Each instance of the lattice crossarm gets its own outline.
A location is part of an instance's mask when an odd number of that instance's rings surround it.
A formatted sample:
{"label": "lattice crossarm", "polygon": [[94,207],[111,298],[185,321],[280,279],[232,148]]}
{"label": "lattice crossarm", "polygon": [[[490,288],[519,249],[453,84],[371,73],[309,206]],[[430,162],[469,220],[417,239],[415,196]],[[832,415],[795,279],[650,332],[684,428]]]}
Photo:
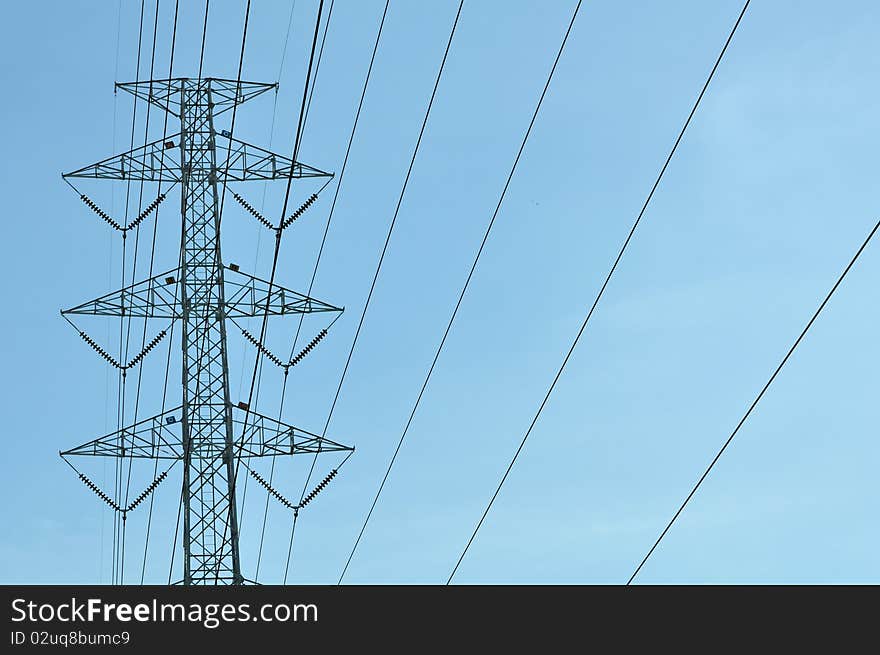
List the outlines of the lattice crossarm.
{"label": "lattice crossarm", "polygon": [[122,153],[111,156],[98,162],[64,174],[63,178],[78,178],[166,182],[178,182],[180,178],[179,134],[174,134]]}
{"label": "lattice crossarm", "polygon": [[161,459],[180,459],[183,455],[183,449],[179,426],[180,406],[103,436],[62,452],[61,456],[92,456]]}
{"label": "lattice crossarm", "polygon": [[178,298],[177,284],[179,280],[178,268],[161,274],[62,311],[62,314],[80,315],[125,316],[140,318],[158,318],[173,319],[180,318],[181,314]]}
{"label": "lattice crossarm", "polygon": [[236,267],[227,267],[228,274],[225,276],[226,312],[229,317],[238,318],[271,315],[280,315],[303,314],[323,312],[342,312],[341,308],[283,287],[242,272]]}
{"label": "lattice crossarm", "polygon": [[233,423],[236,427],[236,434],[241,434],[245,421],[247,426],[243,436],[235,445],[235,455],[242,458],[266,457],[284,455],[314,454],[320,452],[351,452],[353,448],[290,425],[278,421],[250,410],[245,420],[245,410],[234,408]]}
{"label": "lattice crossarm", "polygon": [[225,132],[216,135],[227,142],[222,145],[218,144],[218,154],[226,153],[225,161],[218,162],[218,169],[224,171],[224,182],[262,181],[313,178],[332,178],[333,174],[299,162],[294,163],[290,158],[237,139]]}

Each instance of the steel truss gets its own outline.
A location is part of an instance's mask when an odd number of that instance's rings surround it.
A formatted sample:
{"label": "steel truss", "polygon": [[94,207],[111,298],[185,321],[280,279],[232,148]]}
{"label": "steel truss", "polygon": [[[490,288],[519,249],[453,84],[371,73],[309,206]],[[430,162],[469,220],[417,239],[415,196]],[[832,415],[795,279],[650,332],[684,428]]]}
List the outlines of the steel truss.
{"label": "steel truss", "polygon": [[240,459],[309,453],[350,451],[354,449],[231,403],[227,349],[227,320],[255,316],[339,312],[343,309],[239,271],[237,266],[224,266],[221,258],[219,185],[229,181],[260,181],[296,178],[327,177],[331,174],[238,140],[214,129],[214,117],[278,85],[211,78],[199,79],[177,78],[117,84],[117,88],[158,106],[179,119],[181,132],[65,174],[65,178],[82,178],[180,183],[183,254],[180,267],[63,311],[65,315],[94,315],[177,320],[182,325],[182,406],[63,452],[63,456],[96,456],[183,460],[184,465],[183,518],[184,584],[242,584],[236,497],[236,465]]}

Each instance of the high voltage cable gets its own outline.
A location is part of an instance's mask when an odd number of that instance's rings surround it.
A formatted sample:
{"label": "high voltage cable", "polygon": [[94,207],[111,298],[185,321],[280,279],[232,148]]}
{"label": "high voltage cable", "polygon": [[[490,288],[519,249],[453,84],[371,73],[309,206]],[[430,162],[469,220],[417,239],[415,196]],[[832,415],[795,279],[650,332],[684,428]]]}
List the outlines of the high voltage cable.
{"label": "high voltage cable", "polygon": [[[168,383],[175,322],[173,320],[169,331],[168,348],[168,353],[166,361],[161,409],[161,413],[164,414],[166,406]],[[151,530],[154,500],[155,496],[151,494],[148,512],[147,523],[144,546],[144,553],[140,583],[144,583],[149,541]],[[168,78],[172,78],[177,32],[177,28],[179,9],[179,0],[176,0],[173,20]],[[157,208],[152,239],[152,249],[150,271],[148,277],[152,277],[158,222],[158,210]],[[163,142],[166,140],[169,114],[170,97],[169,97],[164,117],[163,134]],[[164,168],[164,148],[160,161],[160,179],[161,172]],[[154,478],[158,465],[158,458],[154,466]],[[175,287],[175,303],[177,299],[177,287]],[[161,192],[161,180],[158,188]],[[140,388],[140,371],[138,384]]]}
{"label": "high voltage cable", "polygon": [[[304,114],[313,67],[324,2],[320,0],[318,8],[304,88],[291,161],[290,173],[288,179],[282,208],[278,223],[280,226],[283,222],[287,211],[298,152],[302,136]],[[263,316],[259,340],[260,346],[265,342],[269,311],[269,303],[271,298],[280,250],[282,232],[279,228],[276,233],[275,245],[266,301],[266,311]],[[262,357],[258,346],[245,415],[242,423],[241,442],[244,441],[250,416],[250,408],[253,404],[255,387]],[[233,480],[233,484],[237,481],[241,460],[237,458]],[[228,521],[224,528],[223,539],[228,527]]]}
{"label": "high voltage cable", "polygon": [[[303,117],[313,65],[323,6],[323,0],[320,0],[311,50],[308,69],[302,101],[291,161],[295,164],[302,133]],[[268,282],[267,305],[271,294],[277,267],[282,231],[278,230],[276,234],[276,240],[270,277]],[[282,209],[279,220],[279,225],[283,221],[287,211],[295,166],[292,164],[289,176]],[[262,356],[257,352],[247,406],[252,404],[259,363]],[[268,315],[268,308],[263,317],[259,343],[262,344],[265,338]],[[246,430],[250,410],[248,409],[245,416],[242,434],[242,439]]]}
{"label": "high voltage cable", "polygon": [[[120,514],[114,510],[113,568],[112,578],[115,585],[119,572],[119,553],[121,538]],[[121,429],[124,422],[125,379],[124,371],[120,370],[117,376],[118,381],[117,390],[117,429]],[[141,56],[145,2],[141,0],[135,77],[139,76]],[[115,470],[114,499],[118,505],[121,501],[122,472],[124,460],[120,459],[116,463]],[[122,287],[125,288],[126,264],[126,249],[125,231],[122,235],[121,260],[121,275]],[[119,361],[125,361],[123,336],[125,321],[124,316],[120,316],[119,333]],[[130,148],[134,147],[137,111],[137,102],[134,98],[130,140]],[[131,179],[126,182],[126,190],[124,216],[128,217],[131,185]]]}
{"label": "high voltage cable", "polygon": [[[144,578],[148,545],[152,521],[153,502],[155,497],[151,493],[147,524],[141,578],[141,584]],[[155,218],[151,242],[150,260],[148,278],[152,276],[155,258],[158,222],[158,206],[155,210]],[[150,71],[150,80],[152,80],[155,60],[158,24],[159,0],[157,0],[154,20],[154,24]],[[171,51],[169,61],[169,77],[170,79],[173,66],[179,3],[176,1],[172,36]],[[167,384],[174,327],[172,323],[169,341],[169,351],[166,364],[165,381],[165,388],[163,392],[162,411],[164,412],[167,395]],[[137,418],[143,372],[143,366],[138,370],[138,376],[134,412],[134,422]],[[132,281],[135,276],[140,225],[137,225],[135,244],[135,259],[132,270]],[[126,504],[130,486],[132,470],[132,461],[129,457],[128,478],[126,484]],[[168,109],[167,105],[163,123],[163,140],[167,137],[168,123]],[[149,128],[150,107],[148,103],[145,130],[145,143],[147,139]],[[142,347],[146,340],[147,325],[148,321],[145,317],[142,338]],[[160,159],[160,176],[165,164],[165,153],[163,149]],[[140,183],[140,201],[142,205],[143,189],[143,182]],[[158,468],[158,460],[154,466],[154,478]],[[124,565],[124,541],[122,558]],[[129,332],[131,325],[131,317],[129,317]],[[161,195],[161,180],[158,188]],[[121,570],[120,575],[125,572]]]}
{"label": "high voltage cable", "polygon": [[[305,83],[294,143],[291,168],[280,218],[279,225],[283,223],[287,210],[297,156],[304,124],[304,112],[314,60],[323,7],[323,0],[321,0],[318,10]],[[254,402],[255,394],[259,394],[259,384],[258,377],[261,372],[262,359],[260,349],[265,339],[268,320],[268,305],[277,268],[282,230],[278,229],[276,233],[275,247],[270,278],[268,285],[267,306],[267,311],[263,316],[261,327],[260,337],[256,345],[257,350],[253,374],[248,399],[248,409],[245,414],[242,431],[242,441],[245,434],[251,406]],[[237,480],[240,461],[236,461],[235,478]],[[242,501],[243,505],[247,486],[246,476]]]}
{"label": "high voltage cable", "polygon": [[[331,0],[316,62],[303,118],[303,131],[308,123],[308,116],[318,77],[333,11],[335,0]],[[261,564],[271,494],[267,492],[261,527],[256,567],[254,575],[254,582],[258,581],[259,572]],[[281,397],[277,414],[277,420],[281,422],[288,379],[288,370],[285,369],[281,392]],[[262,384],[262,360],[259,365],[259,370],[254,403],[258,402]],[[274,478],[276,459],[272,458],[269,474],[269,483],[271,484]],[[243,487],[242,502],[243,506],[247,490],[248,477],[246,475]],[[282,68],[287,47],[287,41],[289,37],[290,23],[282,54]],[[264,184],[263,203],[265,200],[265,193],[266,187]],[[300,326],[304,315],[300,314]],[[274,130],[274,107],[272,125]],[[291,12],[291,22],[293,14],[293,6]],[[259,254],[259,238],[257,248]],[[292,360],[293,354],[287,360]]]}
{"label": "high voltage cable", "polygon": [[314,91],[323,56],[324,49],[334,6],[335,0],[331,0],[329,7],[322,38],[315,66],[315,70],[305,109],[304,117],[303,121],[304,125],[307,123],[311,105],[314,95]]}
{"label": "high voltage cable", "polygon": [[808,322],[750,405],[727,439],[712,460],[654,543],[631,575],[626,583],[628,587],[633,581],[697,491],[767,391],[799,345],[856,262],[880,228],[879,219],[849,262]]}
{"label": "high voltage cable", "polygon": [[[279,67],[279,72],[276,78],[280,86],[290,36],[292,29],[296,1],[294,0],[291,5],[288,22],[282,49],[281,60]],[[271,150],[273,144],[278,102],[278,93],[277,88],[273,98],[272,117],[270,123],[268,146],[266,147]],[[253,270],[256,270],[259,259],[263,231],[259,230],[257,233],[257,241],[253,266]],[[242,351],[238,389],[238,394],[240,396],[244,378],[246,351]],[[265,209],[266,194],[269,184],[268,180],[263,182],[260,210],[262,214]],[[247,483],[247,476],[245,479],[245,486]]]}
{"label": "high voltage cable", "polygon": [[[160,0],[156,0],[154,16],[154,23],[151,50],[149,79],[153,80],[158,29],[158,20]],[[152,277],[154,262],[159,209],[158,204],[155,209],[155,218],[148,277]],[[144,367],[140,366],[138,370],[138,376],[134,404],[133,423],[137,422],[143,372]],[[139,221],[135,229],[134,254],[132,265],[132,284],[136,278],[140,229],[141,225]],[[128,505],[133,465],[133,458],[129,455],[128,472],[125,487],[124,507]],[[126,517],[123,513],[123,536],[120,575],[120,583],[123,583],[125,554]],[[144,144],[148,141],[150,123],[151,107],[148,102],[144,130]],[[131,336],[132,317],[129,315],[126,332],[126,362]],[[145,316],[142,337],[141,351],[145,347],[146,341],[148,320]],[[138,206],[143,206],[143,200],[144,180],[139,184]],[[160,161],[160,168],[164,168],[164,149]],[[158,469],[158,459],[154,468],[154,479]],[[165,129],[167,133],[167,113],[165,119]],[[161,181],[157,188],[161,196]],[[151,502],[153,497],[151,493]]]}
{"label": "high voltage cable", "polygon": [[[247,0],[243,26],[243,33],[236,82],[236,97],[241,93],[241,82],[245,49],[248,29],[251,0]],[[228,174],[231,163],[231,153],[232,142],[230,138],[227,150],[227,156],[226,169],[223,175],[223,185],[220,200],[220,211],[219,215],[221,222],[224,207],[228,181]],[[230,122],[230,135],[234,135],[234,130],[237,110],[239,103],[235,102],[232,108],[232,114]]]}
{"label": "high voltage cable", "polygon": [[448,56],[464,2],[461,0],[455,18],[425,114],[397,203],[380,255],[379,259],[349,353],[346,360],[334,398],[321,435],[325,435],[329,425],[345,379],[359,336],[381,269],[411,175],[430,114],[436,94]]}
{"label": "high voltage cable", "polygon": [[538,420],[606,289],[633,237],[653,197],[656,190],[688,127],[748,8],[751,0],[746,0],[695,102],[658,174],[652,187],[616,257],[602,285],[553,379],[539,407],[485,509],[448,578],[446,584],[450,584],[500,492],[502,487],[524,447],[527,440]]}
{"label": "high voltage cable", "polygon": [[[296,4],[295,0],[291,4],[291,6],[281,56],[281,61],[279,65],[279,72],[276,79],[280,85],[290,36],[292,29]],[[271,149],[273,142],[277,114],[278,98],[277,88],[273,100],[272,114],[269,133],[268,148]],[[239,517],[239,531],[241,531],[243,520],[243,510],[246,498],[249,476],[245,476],[241,498],[242,513]],[[240,396],[244,378],[246,351],[242,349],[238,390],[238,395]],[[257,242],[255,252],[253,269],[256,270],[260,253],[263,233],[260,229],[257,233]],[[269,183],[267,181],[263,182],[260,210],[262,214],[265,210],[266,195]],[[272,459],[272,470],[274,471],[275,458]],[[262,362],[260,362],[260,375],[262,370]],[[267,507],[269,498],[267,493]],[[260,400],[257,395],[256,401]]]}
{"label": "high voltage cable", "polygon": [[447,325],[400,437],[359,533],[337,583],[342,582],[369,522],[408,432],[447,339],[493,227],[534,125],[581,6],[583,0],[579,0],[575,8],[529,123],[494,210],[458,298],[455,304]]}
{"label": "high voltage cable", "polygon": [[[113,580],[115,584],[119,573],[120,546],[122,526],[119,512],[114,512],[113,567]],[[121,430],[124,423],[125,395],[125,378],[124,371],[120,370],[118,375],[117,408],[117,429]],[[141,0],[135,77],[139,77],[141,56],[145,2]],[[114,499],[118,506],[121,500],[123,459],[119,459],[116,463],[114,491]],[[122,236],[121,269],[122,287],[125,288],[126,248],[125,232]],[[120,315],[119,334],[119,361],[125,361],[123,346],[123,335],[125,323],[125,317]],[[130,149],[134,149],[134,141],[137,113],[137,98],[133,102],[132,124],[130,139]],[[124,215],[128,218],[131,184],[130,178],[126,185],[126,194]],[[120,433],[120,443],[122,438]]]}
{"label": "high voltage cable", "polygon": [[[314,68],[314,73],[312,76],[311,86],[307,93],[307,101],[302,122],[302,129],[304,132],[308,124],[309,112],[319,72],[334,6],[334,0],[331,0],[318,53]],[[261,388],[262,376],[262,364],[261,362],[256,388],[254,402],[258,402]],[[260,238],[262,232],[259,232],[257,249],[259,253]],[[289,37],[289,31],[285,41],[284,51],[286,52],[287,44],[286,42]],[[266,186],[264,183],[263,204],[265,203],[265,194]],[[274,106],[272,124],[274,130]],[[245,492],[248,477],[245,477]],[[302,321],[303,314],[300,314],[300,325]],[[281,410],[279,410],[279,422],[281,417],[280,416]],[[274,466],[274,458],[271,466]],[[283,65],[283,55],[282,57],[282,67]],[[283,398],[281,404],[283,408]]]}
{"label": "high voltage cable", "polygon": [[199,62],[198,79],[201,79],[203,67],[206,42],[207,29],[210,1],[211,0],[206,0],[205,7],[203,27],[203,31],[201,39],[200,54]]}
{"label": "high voltage cable", "polygon": [[397,203],[381,252],[362,313],[356,330],[352,345],[347,357],[334,398],[322,434],[326,434],[346,376],[364,321],[388,247],[411,175],[444,69],[460,17],[464,2],[461,0],[454,20],[426,111]]}
{"label": "high voltage cable", "polygon": [[[390,0],[386,0],[373,48],[349,139],[325,227],[306,295],[311,296],[317,273],[339,195],[360,117],[382,34],[388,9],[390,4]],[[296,514],[292,523],[287,562],[285,569],[284,582],[286,583],[291,557],[292,547],[296,525]],[[304,497],[317,461],[317,452],[313,459],[302,491],[300,501]],[[291,358],[294,353],[304,318],[301,314],[291,349]],[[282,389],[282,404],[284,400],[284,389]]]}
{"label": "high voltage cable", "polygon": [[[114,85],[118,77],[121,29],[122,0],[119,0],[117,8],[117,32],[115,54],[114,77]],[[101,509],[99,572],[99,584],[103,583],[104,548],[105,528],[105,511]],[[110,370],[105,368],[105,395],[104,422],[105,432],[108,431],[108,424],[110,388]],[[111,151],[116,152],[116,146],[118,106],[117,96],[114,92],[114,100],[111,141]],[[108,258],[108,286],[112,285],[113,244],[115,235],[111,234],[109,239],[110,245],[110,252]],[[102,459],[102,486],[106,487],[106,461]],[[111,210],[115,215],[115,198],[114,187],[111,187]],[[108,320],[106,331],[106,342],[110,343],[111,325]]]}

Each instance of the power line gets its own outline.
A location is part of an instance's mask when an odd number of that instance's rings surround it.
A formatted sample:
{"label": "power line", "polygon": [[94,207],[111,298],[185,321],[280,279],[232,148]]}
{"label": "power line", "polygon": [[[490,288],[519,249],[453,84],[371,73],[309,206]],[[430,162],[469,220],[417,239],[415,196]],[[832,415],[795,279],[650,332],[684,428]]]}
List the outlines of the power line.
{"label": "power line", "polygon": [[316,84],[323,56],[324,48],[326,41],[335,2],[335,0],[331,0],[329,7],[326,21],[317,58],[314,74],[305,109],[303,123],[307,124],[308,118]]}
{"label": "power line", "polygon": [[[359,121],[377,52],[389,6],[391,0],[386,0],[373,48],[364,83],[359,101],[337,184],[331,204],[318,252],[306,295],[311,296],[317,274],[340,192],[353,142]],[[291,348],[290,357],[293,357],[304,318],[301,314]]]}
{"label": "power line", "polygon": [[[278,223],[279,226],[283,224],[287,211],[295,168],[304,125],[304,117],[307,98],[314,62],[324,2],[320,0],[318,9],[301,104],[291,160],[290,172],[287,183],[283,204]],[[273,258],[266,299],[266,311],[263,316],[260,334],[256,350],[254,367],[245,415],[242,422],[241,441],[245,439],[255,391],[260,364],[262,358],[260,348],[264,344],[268,324],[269,308],[277,267],[283,229],[277,229]],[[235,464],[234,481],[237,481],[241,461],[239,457]]]}
{"label": "power line", "polygon": [[[122,534],[123,526],[120,517],[121,513],[115,510],[114,515],[113,563],[113,580],[115,584],[120,572],[120,545],[123,538]],[[117,406],[117,429],[121,430],[125,417],[125,385],[126,379],[123,369],[118,373]],[[141,0],[135,76],[139,76],[140,70],[145,2]],[[124,459],[118,459],[116,463],[114,496],[117,506],[121,503],[122,481]],[[126,261],[126,249],[125,231],[122,235],[121,262],[121,274],[122,286],[125,287]],[[119,361],[125,361],[123,336],[125,323],[125,317],[120,315],[119,334]],[[135,136],[137,112],[137,99],[134,98],[130,139],[130,148],[133,149]],[[127,180],[126,187],[125,206],[124,215],[128,217],[131,188],[131,180]]]}
{"label": "power line", "polygon": [[[332,201],[306,295],[311,296],[316,277],[341,188],[365,99],[383,30],[390,0],[386,1],[380,21],[363,86],[337,184]],[[284,579],[285,583],[288,575],[295,530],[297,521],[295,515],[292,522],[287,563],[285,569]],[[301,493],[300,502],[304,498],[317,461],[318,454],[316,451]],[[294,338],[289,359],[293,357],[303,322],[303,316],[301,315]],[[282,389],[282,405],[284,401],[285,385]]]}
{"label": "power line", "polygon": [[[287,26],[283,44],[277,79],[279,86],[283,76],[284,65],[295,13],[296,1],[294,0],[291,4]],[[270,123],[268,147],[271,149],[273,142],[277,115],[278,99],[277,87],[273,101],[272,115]],[[246,352],[242,351],[237,395],[240,395],[244,379]],[[255,271],[258,263],[262,242],[262,231],[258,231],[253,267]],[[267,180],[263,183],[260,210],[260,214],[265,211],[266,196],[269,184]],[[245,476],[241,501],[241,506],[244,507],[248,486],[249,476]],[[256,401],[259,401],[259,385],[256,392]],[[262,362],[259,363],[260,371],[258,375],[262,374]],[[243,515],[239,523],[240,530],[243,520]],[[272,465],[273,472],[275,463],[273,458]],[[269,495],[267,491],[267,505],[268,507]],[[259,568],[259,558],[257,568]]]}
{"label": "power line", "polygon": [[[335,0],[331,0],[326,20],[312,80],[304,113],[303,130],[308,123],[308,117],[319,73],[332,15]],[[261,564],[264,540],[268,518],[268,511],[271,495],[267,488],[266,502],[265,502],[259,542],[257,561],[254,580],[257,581]],[[284,403],[288,379],[288,369],[285,368],[277,417],[280,423],[283,413]],[[258,402],[262,381],[262,363],[261,361],[255,397]],[[269,484],[273,482],[276,462],[273,457],[270,467],[269,478]],[[248,479],[246,476],[242,504],[246,493]],[[299,324],[302,325],[303,314],[301,314]],[[293,353],[287,360],[290,361],[293,357]],[[311,293],[311,288],[307,294]]]}
{"label": "power line", "polygon": [[326,434],[346,376],[364,321],[388,247],[411,175],[440,82],[465,0],[461,0],[450,33],[426,111],[397,203],[381,252],[362,313],[340,379],[322,434]]}
{"label": "power line", "polygon": [[[168,354],[166,360],[161,411],[164,415],[166,405],[168,384],[170,369],[171,353],[173,346],[174,324],[173,321],[169,331],[168,348]],[[146,565],[152,522],[153,508],[155,495],[151,493],[148,511],[147,523],[144,546],[144,553],[140,583],[144,583]],[[168,78],[172,78],[177,32],[177,27],[179,11],[179,0],[175,0],[175,4],[169,61]],[[157,237],[158,217],[158,208],[157,206],[152,238],[150,270],[148,277],[153,277],[153,264]],[[170,112],[166,104],[163,128],[163,142],[167,139],[168,119]],[[139,371],[138,388],[139,393],[143,367]],[[160,172],[164,167],[164,149],[160,163]],[[154,466],[154,479],[158,468],[158,458]],[[146,338],[146,327],[147,319],[145,318],[144,339]],[[158,189],[161,195],[161,182],[159,182]],[[157,3],[157,15],[158,13],[158,1]],[[176,299],[176,287],[175,289],[175,301]]]}
{"label": "power line", "polygon": [[355,334],[352,345],[348,354],[330,410],[322,432],[325,436],[341,391],[364,321],[390,241],[421,143],[451,46],[464,2],[461,0],[455,18],[425,114],[397,203],[380,255],[379,259]]}
{"label": "power line", "polygon": [[[160,0],[156,0],[151,50],[149,79],[153,80],[158,30],[158,20]],[[142,380],[144,367],[139,367],[133,411],[133,422],[136,424],[139,408]],[[155,207],[155,216],[148,277],[152,277],[154,265],[159,206]],[[139,221],[135,229],[134,254],[132,265],[132,284],[136,279],[139,245],[139,238],[141,225]],[[133,467],[133,458],[129,456],[128,473],[125,485],[124,507],[128,505]],[[126,517],[123,513],[123,531],[122,554],[120,572],[120,584],[124,575],[125,537]],[[144,131],[144,143],[148,143],[148,138],[150,125],[151,105],[147,103]],[[129,315],[126,331],[126,361],[128,358],[131,335],[132,317]],[[144,318],[141,351],[146,345],[148,319]],[[143,201],[144,181],[140,181],[138,199],[138,206],[143,208]],[[164,150],[160,164],[160,169],[164,169]],[[158,459],[154,469],[154,479],[158,470]],[[167,134],[167,113],[164,128]],[[157,190],[161,195],[161,181]],[[151,502],[153,497],[151,493]]]}
{"label": "power line", "polygon": [[539,418],[589,322],[636,231],[693,117],[731,42],[751,1],[746,0],[739,15],[724,44],[689,114],[660,170],[650,191],[589,310],[553,379],[539,407],[483,513],[448,578],[446,584],[450,584],[481,527]]}
{"label": "power line", "polygon": [[447,339],[493,227],[534,125],[581,6],[582,2],[578,0],[554,61],[511,168],[481,242],[441,339],[395,449],[390,460],[348,559],[339,579],[341,583],[357,549],[393,467],[434,370]]}
{"label": "power line", "polygon": [[[241,43],[239,64],[238,64],[236,93],[240,95],[243,65],[248,28],[251,0],[247,0],[243,25],[243,34]],[[223,211],[228,182],[228,174],[231,163],[231,158],[230,153],[232,146],[231,139],[228,146],[226,168],[223,175],[223,185],[220,200],[220,219],[222,220]],[[234,132],[238,103],[233,105],[230,123],[230,134],[234,136]]]}
{"label": "power line", "polygon": [[[276,78],[280,85],[283,76],[283,72],[289,40],[293,25],[294,12],[296,5],[296,1],[294,0],[291,5],[288,22],[282,49],[281,60],[279,67],[279,72]],[[272,117],[270,123],[268,147],[270,150],[273,143],[277,113],[278,99],[278,92],[276,88],[273,100]],[[256,270],[262,243],[262,231],[258,231],[253,268],[253,270]],[[241,388],[243,384],[245,367],[245,352],[242,353],[238,386],[238,394],[241,395]],[[263,182],[260,212],[264,213],[266,197],[269,182]],[[248,478],[246,476],[245,481],[244,493],[246,494]]]}
{"label": "power line", "polygon": [[199,64],[198,79],[201,79],[203,67],[206,42],[207,29],[210,1],[211,0],[206,0],[205,7],[203,27],[203,31],[201,39],[200,53]]}
{"label": "power line", "polygon": [[[291,160],[292,162],[282,209],[279,220],[279,226],[283,221],[287,210],[295,167],[295,164],[303,129],[303,119],[316,48],[324,0],[320,0],[306,78],[298,123]],[[267,305],[271,297],[280,249],[282,231],[277,229],[275,247],[267,295]],[[248,402],[249,407],[253,400],[254,390],[256,385],[258,368],[261,357],[258,349],[255,362]],[[268,321],[268,311],[263,317],[259,343],[263,344]],[[246,414],[243,429],[243,435],[247,425],[248,410]]]}
{"label": "power line", "polygon": [[[114,85],[118,78],[122,12],[122,0],[119,0],[117,8],[117,29],[114,72]],[[105,533],[105,514],[102,507],[101,513],[99,571],[99,584],[103,584],[104,549]],[[104,377],[105,387],[105,398],[104,421],[105,432],[108,431],[109,401],[110,395],[110,370],[106,368]],[[111,150],[115,151],[117,135],[118,101],[114,92],[113,114],[111,142]],[[116,236],[111,233],[108,240],[110,245],[110,249],[108,257],[108,287],[112,282],[113,258],[113,244]],[[106,488],[106,461],[102,461],[102,486]],[[111,188],[111,210],[115,216],[116,210],[114,188]],[[108,321],[106,331],[106,339],[109,344],[111,338],[111,325]]]}
{"label": "power line", "polygon": [[849,262],[808,322],[751,404],[717,453],[659,536],[634,571],[627,582],[627,587],[631,584],[684,509],[690,501],[739,431],[790,358],[851,269],[870,242],[880,227],[880,221],[878,221]]}

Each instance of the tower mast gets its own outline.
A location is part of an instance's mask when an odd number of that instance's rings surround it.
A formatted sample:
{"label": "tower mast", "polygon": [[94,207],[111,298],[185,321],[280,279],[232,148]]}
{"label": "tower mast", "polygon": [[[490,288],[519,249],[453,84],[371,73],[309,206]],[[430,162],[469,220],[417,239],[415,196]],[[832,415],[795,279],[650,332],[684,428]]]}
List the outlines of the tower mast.
{"label": "tower mast", "polygon": [[[241,272],[237,266],[225,267],[221,255],[221,222],[218,184],[235,181],[331,177],[327,173],[234,139],[230,133],[215,131],[215,116],[278,85],[209,78],[179,78],[118,84],[118,88],[158,106],[180,119],[180,133],[75,171],[63,177],[180,183],[181,259],[179,268],[62,312],[69,319],[80,314],[172,319],[181,322],[181,406],[65,452],[61,456],[88,455],[181,460],[183,464],[183,584],[243,584],[236,499],[236,474],[239,462],[256,457],[346,451],[353,449],[261,415],[244,404],[233,405],[230,394],[226,321],[239,317],[327,312],[339,314],[341,309]],[[132,509],[102,493],[81,474],[81,478],[124,517]],[[179,161],[173,161],[174,141],[179,140]],[[88,206],[106,217],[89,198],[82,196]],[[100,353],[105,352],[90,338],[79,332]],[[257,480],[278,497],[278,493],[257,475]],[[288,508],[298,512],[301,506],[285,501]],[[126,228],[111,219],[107,222],[125,232]],[[218,139],[227,141],[225,149],[218,149]],[[127,365],[109,360],[124,371]],[[242,426],[238,441],[233,430]]]}

